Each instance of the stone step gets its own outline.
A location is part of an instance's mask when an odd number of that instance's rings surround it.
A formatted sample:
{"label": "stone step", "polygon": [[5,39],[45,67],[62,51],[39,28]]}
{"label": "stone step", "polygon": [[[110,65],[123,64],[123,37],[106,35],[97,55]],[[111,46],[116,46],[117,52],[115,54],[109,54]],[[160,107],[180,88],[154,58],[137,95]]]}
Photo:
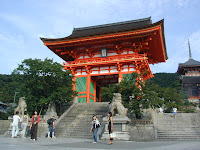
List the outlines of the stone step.
{"label": "stone step", "polygon": [[[86,115],[82,116],[79,115],[75,116],[66,116],[66,118],[62,118],[66,120],[73,119],[79,119],[79,120],[81,119],[84,120],[82,119],[87,120],[93,121],[92,120],[93,115]],[[97,116],[98,120],[102,120],[105,115],[100,115],[102,116],[98,115]],[[69,117],[69,118],[68,119],[68,117]]]}
{"label": "stone step", "polygon": [[200,129],[199,125],[198,127],[196,126],[185,127],[183,126],[169,126],[171,127],[167,126],[158,126],[158,129],[162,130],[169,129],[176,129],[174,130],[179,129]]}
{"label": "stone step", "polygon": [[93,137],[92,133],[90,133],[92,118],[93,115],[97,115],[98,118],[100,122],[102,122],[102,118],[106,115],[107,111],[108,111],[109,105],[108,103],[88,103],[90,104],[83,103],[79,103],[74,106],[74,107],[58,124],[56,127],[55,132],[56,136],[59,137],[65,137],[84,138],[91,138]]}
{"label": "stone step", "polygon": [[200,139],[198,138],[161,138],[157,139],[157,141],[199,141]]}
{"label": "stone step", "polygon": [[62,132],[65,131],[63,132],[72,131],[78,131],[76,132],[81,131],[90,131],[91,127],[87,128],[70,128],[66,129],[58,128],[60,129],[55,129],[56,132]]}
{"label": "stone step", "polygon": [[158,137],[182,137],[186,138],[191,137],[200,137],[200,135],[192,134],[158,134]]}
{"label": "stone step", "polygon": [[[65,133],[60,134],[63,136],[63,135],[67,136],[76,135],[74,136],[82,135],[80,136],[86,135],[84,136],[89,136],[93,135],[93,133],[87,132],[82,133],[78,132],[80,133],[74,132],[67,133],[69,132]],[[55,133],[56,135],[56,132]]]}
{"label": "stone step", "polygon": [[200,139],[200,137],[198,136],[186,136],[188,137],[182,136],[158,136],[158,139]]}
{"label": "stone step", "polygon": [[80,139],[78,138],[83,139],[93,139],[93,137],[89,136],[59,136],[59,138],[77,138]]}
{"label": "stone step", "polygon": [[157,133],[160,134],[200,134],[200,130],[169,130],[165,131],[161,130],[158,130]]}

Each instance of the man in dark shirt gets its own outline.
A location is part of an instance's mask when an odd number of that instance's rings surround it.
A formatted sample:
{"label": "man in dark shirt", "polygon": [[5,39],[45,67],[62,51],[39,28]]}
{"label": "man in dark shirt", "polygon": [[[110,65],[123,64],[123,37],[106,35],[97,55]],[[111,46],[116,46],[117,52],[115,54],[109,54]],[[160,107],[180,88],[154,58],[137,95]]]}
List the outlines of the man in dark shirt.
{"label": "man in dark shirt", "polygon": [[56,121],[55,116],[51,116],[53,117],[48,120],[49,127],[48,138],[51,138],[49,137],[54,138],[55,138],[55,129],[54,131],[55,127],[55,119]]}

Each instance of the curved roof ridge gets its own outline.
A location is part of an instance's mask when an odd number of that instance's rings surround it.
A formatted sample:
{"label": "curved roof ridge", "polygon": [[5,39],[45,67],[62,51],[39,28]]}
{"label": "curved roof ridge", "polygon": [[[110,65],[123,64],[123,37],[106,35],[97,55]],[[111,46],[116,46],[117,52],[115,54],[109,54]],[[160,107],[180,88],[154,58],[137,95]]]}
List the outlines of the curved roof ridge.
{"label": "curved roof ridge", "polygon": [[134,20],[124,21],[113,23],[104,24],[100,25],[90,26],[86,27],[74,28],[73,32],[74,31],[77,31],[91,29],[105,27],[119,25],[131,23],[142,22],[146,21],[150,21],[151,19],[151,15],[150,17],[139,19]]}
{"label": "curved roof ridge", "polygon": [[189,60],[184,63],[179,63],[180,66],[200,66],[200,62],[193,59],[194,58],[189,58]]}
{"label": "curved roof ridge", "polygon": [[[100,25],[87,27],[79,28],[75,28],[69,36],[61,38],[55,38],[49,39],[51,38],[46,38],[40,37],[40,38],[44,43],[47,42],[52,42],[65,40],[69,40],[79,38],[83,38],[91,36],[99,35],[110,34],[121,32],[130,31],[138,29],[146,28],[152,26],[159,24],[163,24],[164,19],[154,23],[152,23],[151,17],[146,18],[140,19],[128,21],[115,23],[107,24]],[[163,32],[164,34],[164,31]]]}

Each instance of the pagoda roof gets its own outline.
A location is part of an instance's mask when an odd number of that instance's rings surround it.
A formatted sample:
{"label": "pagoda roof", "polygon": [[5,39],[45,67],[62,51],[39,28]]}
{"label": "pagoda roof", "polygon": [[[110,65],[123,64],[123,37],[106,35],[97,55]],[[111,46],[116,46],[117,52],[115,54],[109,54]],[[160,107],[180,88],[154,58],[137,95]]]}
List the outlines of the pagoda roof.
{"label": "pagoda roof", "polygon": [[121,22],[106,24],[93,26],[77,28],[74,28],[72,34],[69,36],[62,38],[53,39],[43,38],[40,37],[41,39],[44,43],[47,42],[49,43],[54,42],[59,42],[64,41],[69,39],[73,39],[86,37],[91,36],[100,35],[112,33],[115,33],[127,31],[144,28],[145,27],[147,27],[153,24],[152,23],[151,17],[149,17],[147,18],[140,19],[134,20]]}
{"label": "pagoda roof", "polygon": [[199,68],[200,66],[200,62],[195,60],[191,58],[189,58],[189,60],[184,63],[179,63],[179,66],[177,72],[179,74],[184,74],[185,72],[185,68]]}
{"label": "pagoda roof", "polygon": [[189,60],[184,63],[179,63],[179,67],[193,67],[200,66],[200,62],[195,60],[191,58]]}
{"label": "pagoda roof", "polygon": [[188,76],[182,75],[184,76],[181,76],[182,83],[185,84],[200,84],[200,76]]}

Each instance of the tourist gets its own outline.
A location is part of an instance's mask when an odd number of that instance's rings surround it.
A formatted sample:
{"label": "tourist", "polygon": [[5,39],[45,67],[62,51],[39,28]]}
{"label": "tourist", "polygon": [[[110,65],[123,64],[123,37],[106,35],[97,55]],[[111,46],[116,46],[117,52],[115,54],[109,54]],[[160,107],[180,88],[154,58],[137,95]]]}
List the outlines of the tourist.
{"label": "tourist", "polygon": [[174,118],[176,118],[177,110],[177,108],[175,107],[173,107],[173,112]]}
{"label": "tourist", "polygon": [[91,132],[93,132],[93,133],[94,142],[92,143],[96,144],[97,142],[97,136],[98,128],[100,127],[100,123],[97,118],[95,114],[92,118],[93,119],[92,123]]}
{"label": "tourist", "polygon": [[37,134],[38,124],[40,121],[40,116],[39,116],[37,111],[35,109],[34,114],[32,117],[31,124],[31,138],[33,141],[37,140]]}
{"label": "tourist", "polygon": [[164,111],[162,107],[160,107],[159,110],[160,113],[164,113],[162,112]]}
{"label": "tourist", "polygon": [[12,127],[13,125],[12,132],[12,138],[17,138],[17,137],[19,130],[19,124],[21,120],[19,116],[19,112],[17,111],[16,110],[16,115],[13,116],[13,120]]}
{"label": "tourist", "polygon": [[108,122],[109,120],[108,127],[110,138],[110,142],[107,144],[113,144],[113,138],[114,140],[113,131],[113,121],[112,112],[109,112],[108,115],[109,118]]}
{"label": "tourist", "polygon": [[21,134],[21,138],[25,138],[25,135],[27,127],[29,122],[28,119],[29,119],[27,113],[27,111],[25,111],[23,116],[21,117],[22,119],[21,129],[22,128]]}
{"label": "tourist", "polygon": [[48,138],[52,137],[50,138],[55,138],[55,120],[56,122],[55,116],[52,116],[52,118],[48,119],[47,123],[49,124],[49,127]]}

